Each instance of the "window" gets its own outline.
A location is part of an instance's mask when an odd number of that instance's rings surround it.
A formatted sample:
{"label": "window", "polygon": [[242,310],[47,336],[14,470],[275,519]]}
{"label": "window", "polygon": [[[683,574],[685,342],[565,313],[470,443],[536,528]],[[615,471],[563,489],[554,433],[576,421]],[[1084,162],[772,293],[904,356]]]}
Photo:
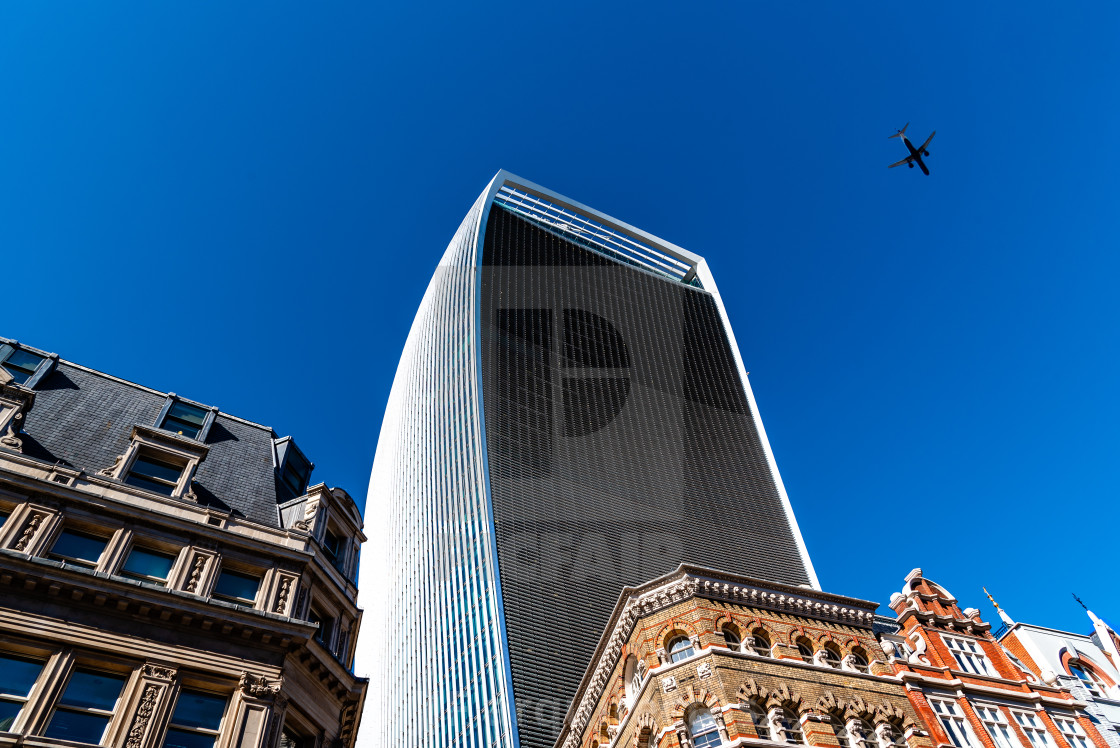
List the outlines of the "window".
{"label": "window", "polygon": [[813,658],[813,648],[811,643],[807,639],[801,638],[796,641],[796,646],[801,657],[806,662],[812,662]]}
{"label": "window", "polygon": [[771,643],[769,638],[765,632],[760,629],[753,633],[754,642],[751,648],[756,655],[767,657],[771,656]]}
{"label": "window", "polygon": [[10,511],[4,508],[0,508],[0,529],[2,529],[7,520],[10,515]]}
{"label": "window", "polygon": [[860,746],[852,741],[852,737],[848,731],[844,722],[839,718],[834,715],[830,715],[830,722],[834,733],[841,748],[860,748]]}
{"label": "window", "polygon": [[146,451],[141,451],[135,459],[124,482],[131,485],[168,496],[174,495],[179,483],[184,468],[183,464],[176,464]]}
{"label": "window", "polygon": [[722,633],[727,647],[733,651],[739,652],[741,648],[741,640],[735,629],[729,625],[722,626]]}
{"label": "window", "polygon": [[1086,735],[1077,722],[1075,718],[1069,717],[1052,716],[1060,731],[1072,748],[1093,748],[1088,740]]}
{"label": "window", "polygon": [[1055,745],[1042,722],[1036,714],[1030,712],[1012,711],[1019,726],[1027,737],[1033,748],[1055,748]]}
{"label": "window", "polygon": [[278,748],[307,748],[310,744],[307,739],[291,731],[286,726],[282,731],[282,733],[278,744]]}
{"label": "window", "polygon": [[670,663],[675,663],[693,656],[695,652],[692,643],[690,639],[684,636],[675,638],[670,644],[669,651]]}
{"label": "window", "polygon": [[227,702],[227,697],[203,692],[184,689],[179,696],[172,715],[163,748],[213,748],[216,744]]}
{"label": "window", "polygon": [[47,557],[60,561],[89,568],[96,568],[107,543],[107,539],[75,530],[64,529],[54,543]]}
{"label": "window", "polygon": [[832,645],[825,645],[822,651],[822,660],[830,667],[839,669],[841,665],[841,658],[839,654]]}
{"label": "window", "polygon": [[252,608],[255,604],[256,598],[260,584],[259,577],[226,569],[222,569],[211,597],[241,606]]}
{"label": "window", "polygon": [[637,659],[634,654],[630,654],[625,661],[623,671],[623,679],[626,692],[626,701],[628,706],[632,706],[641,690],[641,684],[642,680],[637,665]]}
{"label": "window", "polygon": [[314,639],[329,650],[333,633],[334,619],[324,615],[312,607],[309,614],[309,621],[319,626],[318,630],[314,635]]}
{"label": "window", "polygon": [[848,724],[852,728],[850,731],[850,745],[854,748],[877,748],[877,743],[874,728],[864,720],[860,719],[854,719]]}
{"label": "window", "polygon": [[750,718],[759,739],[770,740],[770,728],[764,712],[758,703],[753,702],[749,702],[743,706]]}
{"label": "window", "polygon": [[973,704],[974,708],[992,739],[998,748],[1021,748],[1020,742],[1015,738],[1011,728],[1003,716],[1002,712],[998,707]]}
{"label": "window", "polygon": [[43,663],[15,656],[0,654],[0,732],[9,731],[27,701],[31,691],[43,668]]}
{"label": "window", "polygon": [[708,748],[712,746],[719,746],[723,743],[718,732],[718,728],[715,718],[709,710],[698,707],[691,710],[688,727],[694,748]]}
{"label": "window", "polygon": [[1078,678],[1094,698],[1101,698],[1105,693],[1105,685],[1098,675],[1089,667],[1082,664],[1076,664],[1071,662],[1067,666],[1070,673]]}
{"label": "window", "polygon": [[15,383],[23,386],[35,373],[45,358],[20,349],[13,349],[7,359],[3,362],[3,366],[12,377]]}
{"label": "window", "polygon": [[134,546],[130,552],[120,572],[121,576],[162,585],[165,585],[177,555]]}
{"label": "window", "polygon": [[194,439],[198,438],[203,429],[210,411],[206,409],[177,400],[171,403],[158,428]]}
{"label": "window", "polygon": [[883,723],[878,729],[880,737],[879,745],[883,748],[907,748],[907,744],[905,740],[903,731],[895,725],[888,723]]}
{"label": "window", "polygon": [[943,636],[943,639],[952,653],[962,671],[978,675],[995,675],[986,657],[983,653],[978,643],[974,640],[947,636]]}
{"label": "window", "polygon": [[100,744],[127,679],[123,676],[78,668],[72,674],[46,728],[45,737],[96,745]]}
{"label": "window", "polygon": [[853,651],[851,654],[851,661],[855,668],[857,670],[864,673],[870,673],[868,660],[860,652]]}
{"label": "window", "polygon": [[953,745],[957,748],[980,748],[981,745],[964,718],[963,714],[956,702],[952,701],[930,698],[929,702]]}
{"label": "window", "polygon": [[344,543],[338,535],[328,528],[324,534],[324,539],[322,545],[325,555],[330,564],[342,575],[346,576],[344,568],[345,561],[344,550],[345,550]]}
{"label": "window", "polygon": [[311,465],[294,449],[289,448],[282,474],[282,478],[285,483],[297,496],[304,492],[311,472]]}
{"label": "window", "polygon": [[802,742],[803,734],[799,719],[789,709],[780,709],[777,719],[780,729],[784,735],[775,737],[776,740],[780,736],[783,742],[796,744]]}

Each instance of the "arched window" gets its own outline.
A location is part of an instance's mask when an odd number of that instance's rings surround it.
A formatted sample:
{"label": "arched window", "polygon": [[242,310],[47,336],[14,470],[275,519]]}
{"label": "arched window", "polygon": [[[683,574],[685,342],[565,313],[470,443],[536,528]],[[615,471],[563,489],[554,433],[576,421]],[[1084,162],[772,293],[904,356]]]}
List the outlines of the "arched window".
{"label": "arched window", "polygon": [[1095,673],[1091,667],[1079,662],[1078,663],[1070,662],[1067,667],[1071,674],[1077,677],[1090,693],[1093,697],[1098,698],[1104,696],[1107,687],[1100,677]]}
{"label": "arched window", "polygon": [[745,704],[741,707],[749,716],[757,734],[759,739],[770,740],[770,728],[764,711],[758,703],[752,701]]}
{"label": "arched window", "polygon": [[722,632],[725,642],[729,649],[737,652],[741,650],[741,639],[736,628],[730,624],[725,624],[722,628]]}
{"label": "arched window", "polygon": [[670,662],[675,663],[693,656],[695,652],[691,641],[688,637],[680,636],[673,639],[669,645],[669,650]]}
{"label": "arched window", "polygon": [[831,667],[839,669],[841,665],[841,657],[837,648],[833,643],[827,643],[822,650],[822,660]]}
{"label": "arched window", "polygon": [[852,743],[850,735],[843,720],[834,715],[830,715],[830,722],[838,742],[841,748],[860,748]]}
{"label": "arched window", "polygon": [[889,723],[879,725],[878,732],[880,738],[879,742],[880,748],[907,748],[907,744],[905,740],[903,731],[899,726]]}
{"label": "arched window", "polygon": [[853,748],[877,748],[878,744],[874,728],[865,720],[861,719],[856,719],[851,722],[851,744]]}
{"label": "arched window", "polygon": [[754,642],[752,649],[756,655],[770,657],[772,645],[770,640],[765,631],[761,629],[756,629],[753,633]]}
{"label": "arched window", "polygon": [[795,744],[799,744],[803,742],[803,732],[798,717],[794,713],[787,709],[781,709],[778,718],[780,729],[783,734],[775,737],[783,742]]}
{"label": "arched window", "polygon": [[858,650],[854,650],[851,654],[852,662],[857,670],[864,673],[869,673],[869,664],[867,658]]}
{"label": "arched window", "polygon": [[638,674],[637,659],[634,654],[630,654],[625,661],[623,672],[624,684],[627,704],[632,706],[640,690],[641,679]]}
{"label": "arched window", "polygon": [[804,638],[798,638],[795,643],[801,657],[805,662],[812,662],[813,658],[813,647],[810,641]]}
{"label": "arched window", "polygon": [[694,748],[708,748],[721,745],[722,741],[719,735],[717,723],[711,711],[703,707],[694,707],[689,715],[688,727]]}

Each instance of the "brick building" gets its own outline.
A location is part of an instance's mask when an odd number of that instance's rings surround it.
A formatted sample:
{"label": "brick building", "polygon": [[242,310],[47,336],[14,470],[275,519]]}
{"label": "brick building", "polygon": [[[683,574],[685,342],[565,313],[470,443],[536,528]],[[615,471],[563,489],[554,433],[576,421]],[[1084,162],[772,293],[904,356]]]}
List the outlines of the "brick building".
{"label": "brick building", "polygon": [[604,748],[608,745],[630,748],[699,748],[755,745],[761,741],[847,748],[932,747],[901,682],[893,673],[875,636],[876,604],[801,587],[762,581],[683,565],[677,571],[638,587],[624,590],[570,708],[556,745],[562,748]]}
{"label": "brick building", "polygon": [[941,586],[924,577],[920,568],[907,575],[902,592],[892,595],[890,605],[896,615],[897,630],[881,635],[881,642],[895,672],[905,686],[913,706],[925,721],[935,745],[969,748],[1106,748],[1104,740],[1084,711],[1085,702],[1077,700],[1068,690],[1041,682],[1022,659],[1003,646],[992,636],[990,624],[982,620],[976,608],[961,609],[956,599]]}
{"label": "brick building", "polygon": [[291,438],[209,406],[113,377],[0,337],[0,746],[110,746],[114,748],[309,748],[353,745],[367,683],[351,674],[351,662],[361,614],[356,605],[358,549],[364,539],[358,507],[344,490],[310,482],[313,465]]}
{"label": "brick building", "polygon": [[1069,690],[1077,699],[1086,703],[1085,712],[1112,748],[1120,748],[1120,640],[1115,631],[1091,612],[1087,612],[1093,627],[1092,635],[1062,631],[1038,625],[1015,622],[1005,611],[999,610],[1004,626],[996,633],[999,641],[1045,683]]}

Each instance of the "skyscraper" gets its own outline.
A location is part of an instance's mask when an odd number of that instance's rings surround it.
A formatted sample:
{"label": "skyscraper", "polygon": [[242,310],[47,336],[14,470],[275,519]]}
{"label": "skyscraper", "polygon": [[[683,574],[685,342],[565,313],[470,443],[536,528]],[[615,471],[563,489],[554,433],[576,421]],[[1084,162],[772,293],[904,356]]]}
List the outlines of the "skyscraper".
{"label": "skyscraper", "polygon": [[359,646],[359,671],[373,675],[362,746],[551,746],[622,587],[663,575],[684,561],[787,584],[818,585],[778,473],[714,279],[702,258],[508,173],[500,172],[471,208],[439,264],[412,326],[391,392],[371,478],[366,520],[382,537],[363,557],[363,603],[370,615]]}

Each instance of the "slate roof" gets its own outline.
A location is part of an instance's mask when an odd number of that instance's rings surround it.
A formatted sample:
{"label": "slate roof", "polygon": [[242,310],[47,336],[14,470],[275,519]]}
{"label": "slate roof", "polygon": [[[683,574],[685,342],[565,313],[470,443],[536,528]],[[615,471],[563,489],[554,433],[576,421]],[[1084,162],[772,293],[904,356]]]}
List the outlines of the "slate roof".
{"label": "slate roof", "polygon": [[[133,425],[154,426],[167,395],[59,359],[52,372],[35,386],[36,400],[23,426],[23,453],[29,457],[83,471],[91,475],[114,464],[115,458],[127,450]],[[273,461],[273,441],[277,436],[270,428],[219,413],[205,438],[210,451],[196,472],[194,487],[199,502],[270,527],[280,527],[277,505],[295,496],[278,478]]]}

